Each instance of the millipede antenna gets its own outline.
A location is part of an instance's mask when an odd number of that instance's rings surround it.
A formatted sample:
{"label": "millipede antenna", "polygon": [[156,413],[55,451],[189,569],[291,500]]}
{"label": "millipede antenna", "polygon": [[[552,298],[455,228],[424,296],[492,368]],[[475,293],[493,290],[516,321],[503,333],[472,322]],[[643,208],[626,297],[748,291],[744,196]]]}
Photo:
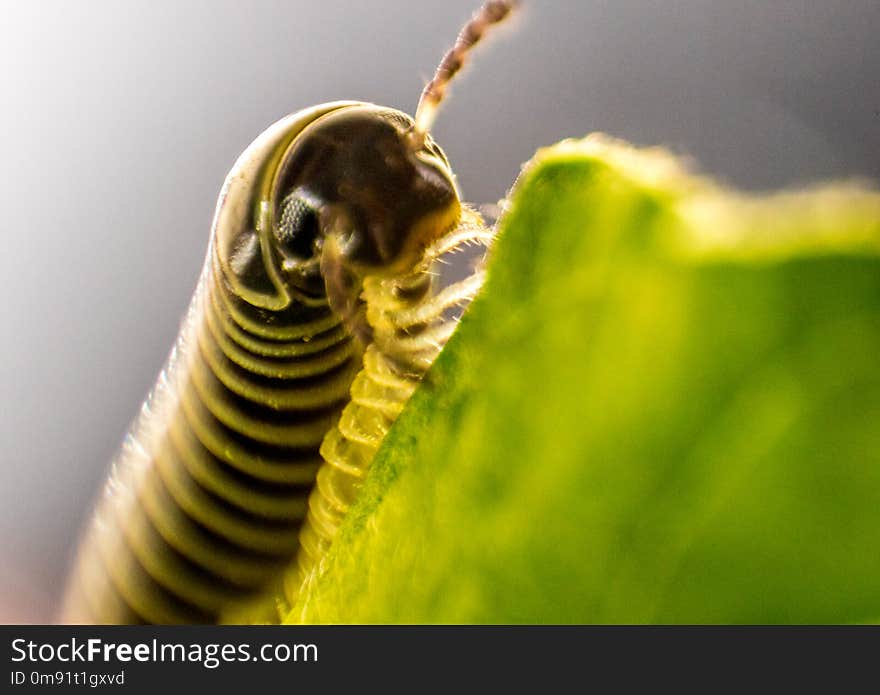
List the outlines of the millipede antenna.
{"label": "millipede antenna", "polygon": [[424,88],[417,107],[413,132],[414,143],[419,147],[432,126],[450,83],[464,65],[472,49],[485,35],[489,28],[503,21],[519,6],[519,0],[491,0],[484,3],[481,7],[462,28],[455,43],[442,59],[433,77]]}

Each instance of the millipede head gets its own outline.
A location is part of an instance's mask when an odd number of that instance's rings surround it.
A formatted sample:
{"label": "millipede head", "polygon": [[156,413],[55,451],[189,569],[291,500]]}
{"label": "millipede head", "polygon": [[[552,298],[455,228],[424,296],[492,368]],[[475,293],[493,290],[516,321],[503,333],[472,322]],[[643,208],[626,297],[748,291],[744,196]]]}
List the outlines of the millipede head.
{"label": "millipede head", "polygon": [[459,195],[446,157],[429,136],[415,149],[409,139],[414,120],[399,111],[360,102],[336,102],[291,115],[270,127],[244,152],[228,176],[219,200],[214,225],[215,258],[226,280],[238,295],[257,306],[277,311],[293,302],[320,302],[327,294],[333,302],[335,276],[344,277],[354,293],[365,276],[402,273],[419,261],[425,248],[455,225],[460,213]]}
{"label": "millipede head", "polygon": [[485,3],[464,27],[423,92],[414,119],[398,111],[365,103],[343,102],[322,105],[290,116],[268,129],[245,152],[228,177],[215,219],[215,239],[218,261],[228,282],[241,297],[259,307],[276,310],[296,302],[328,302],[349,324],[359,324],[360,292],[365,277],[398,275],[413,270],[429,246],[456,226],[461,216],[461,203],[449,162],[428,132],[449,84],[488,29],[508,16],[517,3],[513,0],[494,0]]}
{"label": "millipede head", "polygon": [[336,110],[312,123],[298,139],[278,173],[278,191],[283,196],[276,207],[274,231],[287,268],[295,273],[333,245],[346,269],[357,276],[401,274],[418,262],[425,248],[457,222],[460,212],[459,197],[448,161],[432,139],[426,138],[418,149],[412,147],[407,136],[414,124],[411,118],[401,112],[366,104]]}

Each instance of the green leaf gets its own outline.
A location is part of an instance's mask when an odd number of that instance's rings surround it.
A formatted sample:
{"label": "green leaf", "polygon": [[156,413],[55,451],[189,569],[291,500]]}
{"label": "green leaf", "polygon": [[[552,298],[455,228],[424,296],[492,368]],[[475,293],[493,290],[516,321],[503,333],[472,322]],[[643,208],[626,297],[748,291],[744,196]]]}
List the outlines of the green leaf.
{"label": "green leaf", "polygon": [[880,616],[880,194],[851,183],[759,197],[746,196],[687,173],[672,156],[596,137],[540,151],[516,185],[491,261],[487,285],[384,443],[359,500],[314,582],[288,618],[310,622],[697,622],[861,622]]}

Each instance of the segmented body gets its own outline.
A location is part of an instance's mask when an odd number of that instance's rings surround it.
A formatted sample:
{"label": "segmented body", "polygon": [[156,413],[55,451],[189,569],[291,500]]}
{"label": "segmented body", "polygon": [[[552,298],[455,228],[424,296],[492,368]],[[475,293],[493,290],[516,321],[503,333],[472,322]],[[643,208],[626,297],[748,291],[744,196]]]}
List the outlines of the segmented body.
{"label": "segmented body", "polygon": [[85,622],[215,622],[226,607],[263,589],[295,553],[307,503],[320,462],[318,447],[347,401],[351,382],[360,366],[360,355],[350,336],[325,303],[307,307],[297,302],[275,313],[249,304],[232,290],[212,252],[171,359],[120,454],[81,555],[72,595],[68,599],[67,618]]}
{"label": "segmented body", "polygon": [[489,28],[503,20],[515,6],[514,0],[490,0],[469,20],[422,94],[414,119],[398,111],[359,102],[332,102],[289,115],[263,132],[241,156],[226,179],[218,204],[207,258],[193,301],[169,361],[119,454],[76,560],[60,618],[67,623],[196,623],[272,620],[284,586],[290,605],[314,576],[334,539],[387,432],[456,325],[449,311],[471,299],[483,281],[480,271],[433,294],[432,266],[468,243],[488,245],[491,236],[475,213],[462,205],[447,158],[428,133],[450,81]]}
{"label": "segmented body", "polygon": [[77,557],[61,617],[66,622],[125,623],[206,623],[260,616],[271,620],[283,573],[298,555],[303,578],[328,546],[381,439],[455,323],[442,321],[445,309],[470,297],[477,283],[472,279],[432,297],[430,266],[439,257],[480,236],[482,228],[473,213],[463,210],[460,226],[425,250],[419,262],[401,275],[365,279],[363,291],[373,342],[365,352],[324,294],[304,294],[279,282],[265,226],[275,213],[270,202],[277,199],[279,161],[296,142],[297,133],[323,115],[354,105],[337,101],[284,119],[255,141],[230,174],[221,195],[208,256],[189,311],[167,365],[122,448]]}

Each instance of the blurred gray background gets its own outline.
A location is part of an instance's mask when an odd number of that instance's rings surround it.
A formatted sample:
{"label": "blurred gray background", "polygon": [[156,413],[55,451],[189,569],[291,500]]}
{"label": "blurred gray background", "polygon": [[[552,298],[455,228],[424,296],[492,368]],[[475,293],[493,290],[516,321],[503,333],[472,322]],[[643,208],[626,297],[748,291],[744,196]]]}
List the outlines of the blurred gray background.
{"label": "blurred gray background", "polygon": [[[0,341],[0,622],[50,620],[79,529],[117,446],[166,357],[198,276],[219,185],[238,154],[269,124],[290,111],[324,101],[357,98],[413,111],[422,85],[479,0],[223,1],[77,1],[2,2],[0,33],[0,210],[2,214]],[[442,112],[434,134],[449,156],[466,199],[480,204],[499,200],[536,147],[599,129],[640,144],[664,144],[692,157],[702,169],[747,190],[796,185],[831,177],[880,177],[880,3],[876,0],[532,0],[509,30],[481,51]]]}

